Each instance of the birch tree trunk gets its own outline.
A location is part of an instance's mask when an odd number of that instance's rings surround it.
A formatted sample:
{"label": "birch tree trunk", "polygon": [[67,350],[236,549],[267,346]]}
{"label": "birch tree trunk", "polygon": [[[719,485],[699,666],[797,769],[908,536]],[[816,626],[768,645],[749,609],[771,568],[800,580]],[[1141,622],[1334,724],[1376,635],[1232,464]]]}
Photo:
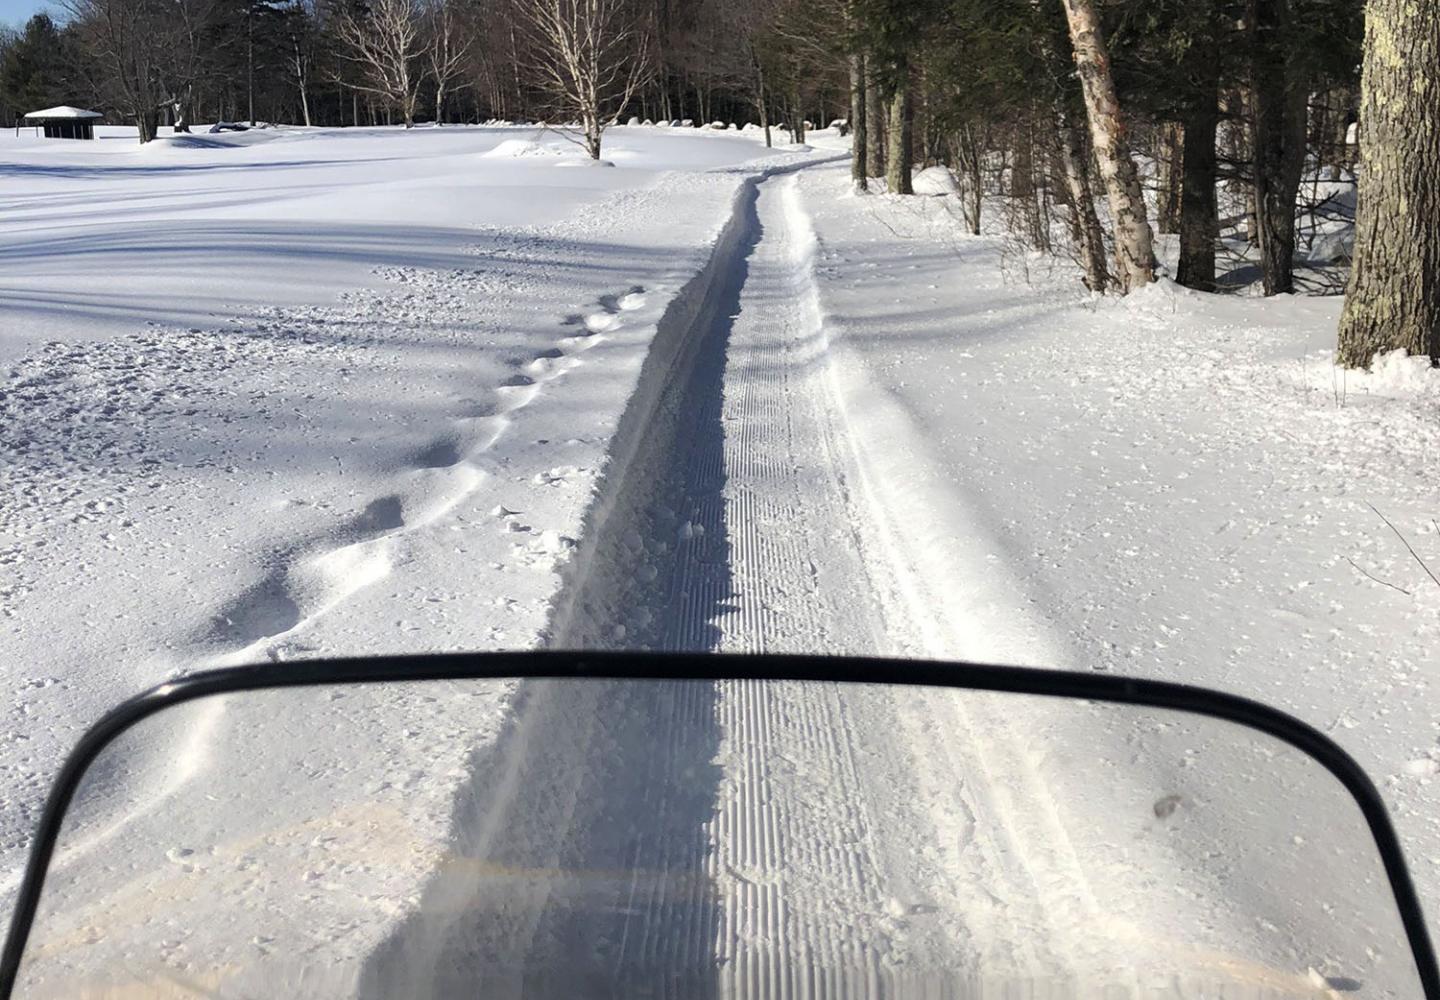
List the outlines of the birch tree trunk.
{"label": "birch tree trunk", "polygon": [[1362,134],[1356,252],[1339,332],[1339,361],[1348,366],[1368,365],[1377,352],[1399,349],[1440,362],[1440,6],[1432,0],[1370,0],[1367,8],[1361,115]]}
{"label": "birch tree trunk", "polygon": [[443,124],[444,105],[454,83],[462,77],[466,60],[473,42],[472,36],[458,23],[455,5],[449,0],[430,0],[428,11],[429,33],[427,52],[431,78],[436,86],[434,122],[437,127]]}
{"label": "birch tree trunk", "polygon": [[1063,113],[1058,115],[1059,151],[1073,215],[1073,222],[1086,288],[1102,294],[1107,290],[1109,281],[1103,232],[1093,200],[1087,168],[1088,157],[1079,131],[1067,121]]}
{"label": "birch tree trunk", "polygon": [[1067,17],[1076,66],[1082,85],[1095,155],[1106,189],[1114,227],[1117,276],[1124,294],[1154,281],[1153,237],[1112,76],[1109,57],[1093,0],[1061,0]]}
{"label": "birch tree trunk", "polygon": [[750,59],[755,72],[756,81],[755,90],[755,102],[756,108],[764,134],[766,148],[773,147],[768,105],[767,85],[762,62],[752,47],[750,51]]}
{"label": "birch tree trunk", "polygon": [[172,119],[172,128],[175,133],[190,133],[189,121],[190,117],[189,109],[192,99],[191,88],[187,87],[171,100]]}

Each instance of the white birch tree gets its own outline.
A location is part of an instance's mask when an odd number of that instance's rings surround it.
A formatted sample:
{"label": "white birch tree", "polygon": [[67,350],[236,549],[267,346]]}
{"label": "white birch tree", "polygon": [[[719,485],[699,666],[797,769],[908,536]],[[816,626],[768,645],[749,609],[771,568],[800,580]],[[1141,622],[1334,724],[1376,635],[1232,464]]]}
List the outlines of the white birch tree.
{"label": "white birch tree", "polygon": [[475,34],[465,29],[459,22],[454,0],[430,0],[427,12],[428,32],[426,52],[431,78],[435,86],[435,125],[441,125],[445,99],[454,88],[455,81],[465,75]]}
{"label": "white birch tree", "polygon": [[287,47],[285,51],[285,63],[287,71],[296,87],[300,100],[303,122],[307,127],[313,124],[309,97],[311,73],[314,60],[314,11],[310,0],[295,0],[294,4],[284,12],[287,35]]}
{"label": "white birch tree", "polygon": [[583,130],[583,143],[590,158],[599,160],[603,133],[650,77],[652,42],[646,21],[634,0],[519,0],[519,10],[530,36],[535,55],[533,69],[536,84],[550,96],[553,110],[562,117],[578,119]]}
{"label": "white birch tree", "polygon": [[1076,66],[1082,85],[1094,152],[1106,189],[1114,229],[1117,279],[1124,294],[1144,286],[1154,280],[1153,237],[1112,74],[1109,55],[1093,0],[1061,0],[1066,13]]}
{"label": "white birch tree", "polygon": [[348,84],[361,92],[378,98],[401,113],[406,128],[413,127],[422,76],[419,61],[425,49],[421,31],[421,14],[416,0],[375,0],[364,14],[347,5],[339,11],[333,22],[333,30],[340,43],[340,55],[358,71],[358,77]]}

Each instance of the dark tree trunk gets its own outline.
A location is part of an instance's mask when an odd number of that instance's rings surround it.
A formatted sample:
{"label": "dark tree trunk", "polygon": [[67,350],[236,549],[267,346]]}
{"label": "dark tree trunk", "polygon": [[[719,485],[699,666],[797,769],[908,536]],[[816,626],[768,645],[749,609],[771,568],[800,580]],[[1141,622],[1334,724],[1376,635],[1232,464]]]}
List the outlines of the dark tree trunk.
{"label": "dark tree trunk", "polygon": [[1027,130],[1022,127],[1016,127],[1011,132],[1011,165],[1008,174],[1007,194],[1013,199],[1022,199],[1033,198],[1035,188],[1034,183],[1034,167],[1031,142]]}
{"label": "dark tree trunk", "polygon": [[1179,221],[1180,247],[1177,280],[1181,285],[1203,291],[1214,291],[1216,286],[1216,244],[1218,236],[1217,175],[1217,133],[1219,118],[1218,76],[1215,60],[1207,60],[1209,68],[1200,97],[1191,103],[1183,123],[1183,152],[1180,214]]}
{"label": "dark tree trunk", "polygon": [[1179,233],[1183,182],[1183,128],[1179,122],[1165,122],[1159,125],[1157,159],[1158,175],[1157,212],[1157,229],[1159,233],[1169,235]]}
{"label": "dark tree trunk", "polygon": [[246,59],[247,81],[247,99],[249,123],[252,127],[256,125],[254,94],[254,51],[253,32],[254,0],[249,0],[246,9]]}
{"label": "dark tree trunk", "polygon": [[1253,161],[1258,243],[1264,293],[1270,295],[1293,292],[1296,202],[1305,159],[1307,93],[1292,68],[1288,39],[1292,20],[1289,0],[1256,0],[1253,78]]}
{"label": "dark tree trunk", "polygon": [[886,168],[885,152],[886,146],[886,106],[873,58],[867,56],[866,65],[869,76],[866,85],[866,115],[867,119],[866,170],[868,177],[880,178],[885,176]]}
{"label": "dark tree trunk", "polygon": [[913,195],[912,176],[912,136],[911,103],[909,83],[910,71],[908,65],[901,65],[896,73],[895,90],[890,100],[886,173],[887,189],[892,194]]}
{"label": "dark tree trunk", "polygon": [[140,144],[147,143],[155,139],[158,133],[159,121],[159,113],[155,110],[144,110],[135,115]]}
{"label": "dark tree trunk", "polygon": [[1432,0],[1368,0],[1361,108],[1362,140],[1356,252],[1339,334],[1339,360],[1347,366],[1367,366],[1377,352],[1401,349],[1440,364],[1440,6]]}
{"label": "dark tree trunk", "polygon": [[866,105],[866,70],[864,54],[854,53],[849,56],[850,111],[850,129],[852,136],[851,174],[854,185],[859,190],[866,190],[868,186],[866,164],[866,155],[868,136]]}
{"label": "dark tree trunk", "polygon": [[1358,147],[1348,141],[1350,125],[1355,119],[1354,113],[1357,106],[1356,92],[1353,88],[1343,87],[1331,91],[1330,117],[1327,140],[1330,150],[1328,160],[1331,166],[1330,179],[1336,181],[1344,180],[1347,175],[1353,177],[1355,166],[1355,157]]}
{"label": "dark tree trunk", "polygon": [[1222,89],[1220,96],[1220,123],[1217,131],[1219,159],[1228,176],[1221,182],[1225,200],[1222,204],[1222,211],[1236,211],[1239,228],[1250,246],[1254,246],[1256,227],[1254,216],[1254,186],[1249,174],[1253,159],[1251,151],[1251,131],[1249,124],[1251,104],[1247,87]]}

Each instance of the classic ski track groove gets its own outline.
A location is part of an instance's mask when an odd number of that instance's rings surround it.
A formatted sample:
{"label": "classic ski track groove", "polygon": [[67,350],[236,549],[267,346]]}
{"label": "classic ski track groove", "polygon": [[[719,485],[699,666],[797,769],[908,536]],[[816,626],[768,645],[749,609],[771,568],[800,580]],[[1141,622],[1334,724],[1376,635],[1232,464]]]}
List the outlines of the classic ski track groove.
{"label": "classic ski track groove", "polygon": [[[575,997],[625,994],[684,997],[830,998],[872,995],[903,983],[965,983],[978,972],[976,942],[966,923],[976,888],[936,845],[967,834],[974,818],[931,815],[931,799],[913,795],[916,745],[908,741],[916,713],[889,690],[797,684],[625,684],[603,682],[522,684],[509,730],[472,765],[475,780],[457,808],[456,871],[435,879],[417,917],[373,963],[367,995],[443,996],[460,983],[483,983],[499,996],[544,989]],[[772,651],[824,648],[876,653],[895,649],[875,594],[843,469],[809,257],[813,241],[793,177],[764,181],[744,195],[707,271],[688,291],[687,329],[661,328],[655,349],[670,360],[659,393],[644,404],[644,439],[602,487],[601,509],[582,540],[582,559],[557,610],[552,645]],[[964,781],[948,771],[934,779],[958,798]]]}
{"label": "classic ski track groove", "polygon": [[[834,604],[849,588],[824,586],[816,562],[829,550],[826,573],[832,580],[865,578],[853,552],[817,536],[821,526],[849,523],[834,476],[822,402],[805,344],[815,333],[803,311],[807,282],[794,222],[795,178],[768,183],[758,195],[758,231],[730,338],[722,385],[723,469],[705,461],[692,466],[686,486],[706,533],[682,550],[667,621],[673,624],[665,646],[684,649],[695,612],[717,607],[718,650],[756,652],[838,648],[873,652],[882,623]],[[718,700],[726,774],[710,840],[717,848],[708,862],[720,887],[725,924],[715,946],[723,964],[722,992],[757,996],[844,995],[847,972],[862,977],[888,952],[889,934],[879,926],[855,925],[854,914],[884,914],[877,887],[887,882],[867,806],[875,801],[854,763],[851,720],[838,691],[820,686],[730,682],[719,685]],[[775,763],[798,750],[808,774],[775,774]],[[685,599],[696,584],[706,591],[729,589],[720,601]],[[826,790],[822,796],[804,794],[806,788]],[[729,538],[728,566],[720,551]]]}
{"label": "classic ski track groove", "polygon": [[[918,990],[953,996],[999,977],[1077,996],[1060,924],[1085,914],[1060,845],[1033,855],[1034,843],[972,835],[1008,813],[1026,824],[1036,809],[995,794],[993,764],[1025,770],[1010,746],[995,757],[970,736],[971,716],[944,692],[745,682],[652,684],[531,681],[519,686],[507,730],[471,763],[472,781],[457,803],[452,862],[432,880],[415,915],[371,961],[361,995],[436,997],[483,988],[488,995],[845,998]],[[745,190],[706,270],[683,289],[660,324],[626,434],[623,428],[552,618],[551,646],[768,651],[831,649],[858,653],[911,651],[913,610],[896,604],[895,553],[869,528],[874,498],[848,483],[855,458],[832,381],[812,264],[814,240],[795,178],[781,176]]]}

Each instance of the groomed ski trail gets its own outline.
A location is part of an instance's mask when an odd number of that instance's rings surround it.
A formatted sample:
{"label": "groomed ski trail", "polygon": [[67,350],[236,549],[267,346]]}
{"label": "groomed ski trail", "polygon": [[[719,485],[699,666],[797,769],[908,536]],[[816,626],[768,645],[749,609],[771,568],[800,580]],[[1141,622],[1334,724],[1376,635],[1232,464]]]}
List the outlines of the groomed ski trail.
{"label": "groomed ski trail", "polygon": [[[1030,846],[991,831],[973,837],[979,815],[1002,811],[989,791],[988,762],[968,737],[966,713],[943,693],[785,683],[533,682],[522,683],[509,729],[472,764],[473,782],[457,808],[453,857],[431,882],[419,911],[372,960],[361,995],[439,997],[472,983],[496,995],[755,997],[778,1000],[889,995],[898,989],[960,994],[985,982],[1021,981],[1035,996],[1076,994],[1065,926],[1086,909],[1084,883],[1049,851],[1044,871],[1032,872],[1024,860]],[[903,594],[865,522],[868,514],[845,480],[853,456],[827,368],[826,343],[811,269],[814,244],[794,174],[745,187],[710,267],[683,290],[660,327],[638,392],[553,620],[550,645],[560,648],[656,648],[691,651],[912,653],[910,624],[891,615]]]}

